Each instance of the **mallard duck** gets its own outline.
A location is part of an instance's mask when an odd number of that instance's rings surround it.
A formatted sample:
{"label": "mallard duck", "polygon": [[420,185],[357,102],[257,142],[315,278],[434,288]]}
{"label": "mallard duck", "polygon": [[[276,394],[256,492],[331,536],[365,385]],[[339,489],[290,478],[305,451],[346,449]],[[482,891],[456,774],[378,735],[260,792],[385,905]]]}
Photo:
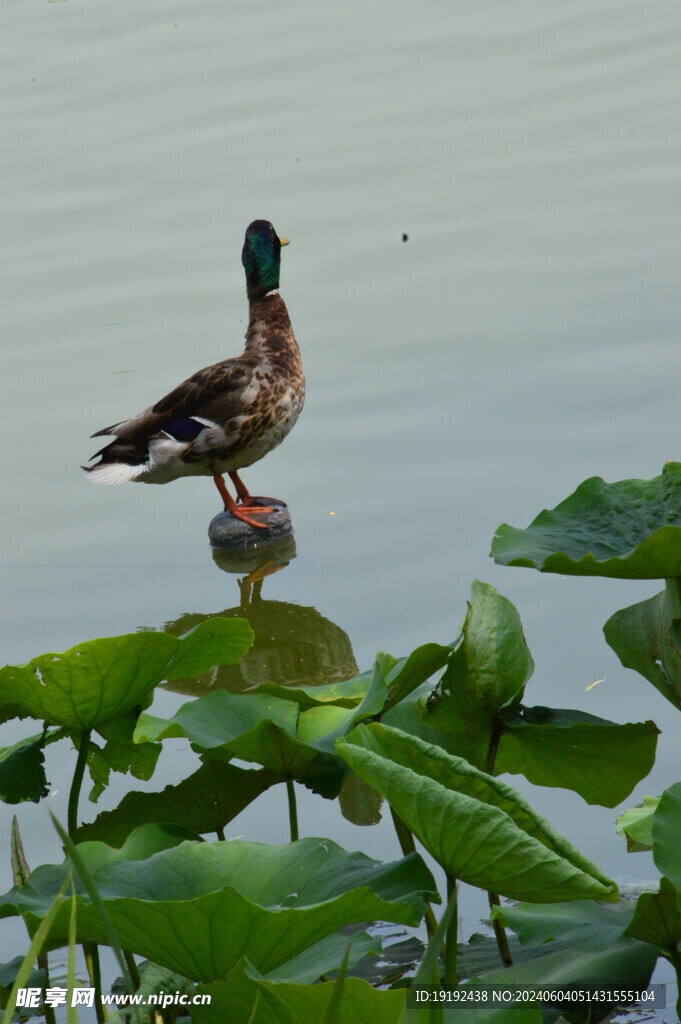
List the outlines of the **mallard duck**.
{"label": "mallard duck", "polygon": [[[259,518],[272,512],[272,504],[285,504],[277,499],[251,496],[237,473],[256,462],[282,442],[297,421],[304,403],[305,383],[300,353],[279,287],[281,247],[288,244],[288,239],[278,237],[270,221],[256,220],[247,228],[242,254],[249,305],[249,319],[244,354],[203,368],[146,410],[131,418],[98,431],[92,437],[111,436],[115,439],[91,457],[100,459],[94,466],[83,467],[94,482],[111,485],[134,481],[164,484],[184,476],[211,475],[224,503],[225,510],[254,527],[266,528],[267,523]],[[237,501],[232,498],[221,474],[228,473],[236,489]]]}

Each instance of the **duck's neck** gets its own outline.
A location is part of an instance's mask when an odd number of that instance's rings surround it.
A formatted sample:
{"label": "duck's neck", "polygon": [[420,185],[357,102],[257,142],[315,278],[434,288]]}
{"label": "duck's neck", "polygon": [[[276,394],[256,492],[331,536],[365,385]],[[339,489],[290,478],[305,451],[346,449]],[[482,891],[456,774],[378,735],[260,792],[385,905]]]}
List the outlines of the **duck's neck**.
{"label": "duck's neck", "polygon": [[283,299],[276,289],[257,299],[252,300],[249,304],[249,323],[246,335],[245,353],[258,356],[275,354],[285,349],[294,349],[297,354],[298,350],[287,309]]}

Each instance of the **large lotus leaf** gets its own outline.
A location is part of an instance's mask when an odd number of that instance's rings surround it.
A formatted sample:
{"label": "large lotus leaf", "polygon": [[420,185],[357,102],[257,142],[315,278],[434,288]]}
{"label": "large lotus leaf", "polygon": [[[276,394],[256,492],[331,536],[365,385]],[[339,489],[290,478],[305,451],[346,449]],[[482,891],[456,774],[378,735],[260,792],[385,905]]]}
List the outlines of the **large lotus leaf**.
{"label": "large lotus leaf", "polygon": [[205,622],[180,639],[166,633],[146,632],[93,640],[80,644],[61,654],[44,654],[21,666],[7,666],[0,670],[0,721],[27,716],[79,731],[90,730],[137,706],[161,680],[172,677],[179,665],[200,669],[216,663],[231,663],[239,659],[252,643],[252,631],[245,620],[215,618]]}
{"label": "large lotus leaf", "polygon": [[570,904],[541,905],[523,904],[492,909],[492,916],[514,931],[522,943],[534,947],[539,947],[550,941],[559,941],[568,947],[585,951],[598,951],[606,949],[618,942],[625,933],[634,916],[635,903],[623,900],[612,906],[604,906],[594,901],[577,901]]}
{"label": "large lotus leaf", "polygon": [[534,669],[534,663],[525,640],[519,615],[512,603],[498,593],[494,587],[476,580],[472,584],[471,598],[462,630],[462,638],[452,653],[441,683],[444,696],[442,707],[451,706],[453,715],[479,725],[488,725],[502,707],[521,698],[526,683]]}
{"label": "large lotus leaf", "polygon": [[[653,722],[620,725],[579,711],[518,706],[501,712],[504,729],[499,739],[493,774],[524,774],[533,784],[574,790],[589,803],[615,807],[651,769],[654,761],[658,730]],[[492,728],[489,724],[476,730],[435,687],[424,685],[380,720],[385,723],[434,744],[482,769],[487,765]]]}
{"label": "large lotus leaf", "polygon": [[652,598],[616,612],[605,624],[604,632],[607,643],[615,652],[624,666],[638,672],[651,682],[675,707],[681,709],[681,645],[679,641],[679,630],[681,626],[681,601],[680,580],[668,578],[664,591]]}
{"label": "large lotus leaf", "polygon": [[[0,1009],[5,1009],[12,988],[22,966],[24,958],[23,956],[18,956],[11,961],[4,963],[0,963]],[[45,985],[46,979],[46,973],[44,969],[33,969],[26,981],[24,986],[34,988],[41,988]]]}
{"label": "large lotus leaf", "polygon": [[377,724],[357,727],[348,738],[337,743],[338,752],[362,778],[384,795],[395,811],[451,876],[511,898],[539,902],[560,902],[586,898],[617,900],[617,886],[543,819],[511,787],[438,748],[390,727]]}
{"label": "large lotus leaf", "polygon": [[[96,732],[107,741],[103,747],[91,738],[87,756],[87,764],[94,786],[89,799],[95,803],[109,783],[111,770],[122,773],[129,772],[136,778],[146,781],[152,777],[161,751],[160,745],[151,743],[137,744],[133,742],[134,731],[139,713],[139,707],[100,725]],[[79,733],[73,736],[75,746],[79,745]],[[144,703],[153,698],[151,693]]]}
{"label": "large lotus leaf", "polygon": [[368,694],[371,685],[376,683],[377,676],[383,678],[386,684],[387,698],[386,708],[391,708],[446,664],[453,648],[434,643],[428,643],[416,649],[406,658],[398,659],[382,652],[377,655],[373,668],[349,680],[320,686],[308,686],[288,687],[272,683],[262,684],[258,689],[258,693],[268,693],[277,697],[296,701],[304,711],[309,708],[334,706],[349,709],[357,708]]}
{"label": "large lotus leaf", "polygon": [[182,705],[171,719],[161,719],[144,712],[139,718],[135,732],[135,742],[153,742],[172,737],[187,737],[198,752],[214,758],[227,760],[236,757],[246,761],[258,763],[284,777],[297,775],[319,752],[316,748],[296,738],[299,714],[298,704],[260,693],[235,694],[219,689]]}
{"label": "large lotus leaf", "polygon": [[542,511],[526,530],[518,529],[505,524],[499,527],[492,543],[492,556],[499,564],[535,567],[541,571],[580,575],[596,575],[620,578],[664,579],[681,576],[681,463],[668,463],[660,476],[649,481],[634,479],[608,484],[599,477],[590,478],[581,484],[573,494],[553,509]]}
{"label": "large lotus leaf", "polygon": [[[211,981],[225,976],[242,956],[247,956],[262,972],[272,971],[347,924],[385,919],[415,926],[423,916],[424,898],[437,896],[433,878],[418,854],[385,865],[358,853],[348,853],[329,840],[305,839],[282,847],[236,841],[211,844],[188,840],[155,853],[153,848],[178,841],[154,825],[135,830],[120,851],[97,842],[79,844],[78,850],[89,869],[109,917],[123,947],[194,980]],[[13,888],[0,902],[0,916],[24,914],[31,929],[45,913],[72,866],[68,863],[38,867],[25,885]],[[82,886],[78,884],[77,937],[107,943],[107,933]],[[67,943],[69,908],[61,910],[49,939],[51,947]]]}
{"label": "large lotus leaf", "polygon": [[654,816],[660,801],[660,797],[653,797],[645,796],[642,804],[629,809],[618,817],[616,825],[618,833],[626,837],[628,852],[641,852],[653,849],[653,837],[652,832]]}
{"label": "large lotus leaf", "polygon": [[301,713],[298,722],[297,734],[299,739],[325,753],[334,754],[336,740],[351,730],[353,726],[364,719],[378,715],[384,707],[387,690],[386,682],[377,661],[374,667],[370,684],[366,694],[360,704],[355,709],[329,705],[313,707]]}
{"label": "large lotus leaf", "polygon": [[[446,646],[435,643],[428,643],[414,650],[408,657],[397,660],[391,665],[385,661],[381,663],[388,690],[387,710],[394,707],[425,682],[437,671],[446,665],[458,645]],[[381,658],[386,659],[385,655],[379,657],[379,664]]]}
{"label": "large lotus leaf", "polygon": [[[624,938],[605,949],[584,951],[564,949],[539,958],[494,971],[479,977],[469,986],[497,984],[508,986],[519,984],[554,985],[580,989],[608,989],[644,991],[648,986],[657,958],[657,949],[649,944]],[[571,1022],[599,1022],[612,1013],[613,1004],[592,1001],[584,1004],[571,1003],[565,1017]]]}
{"label": "large lotus leaf", "polygon": [[681,781],[667,789],[662,795],[654,815],[652,828],[653,846],[653,857],[658,870],[669,879],[679,895],[679,904],[681,908],[681,858],[679,854],[681,847]]}
{"label": "large lotus leaf", "polygon": [[248,621],[244,618],[226,618],[217,616],[200,623],[180,637],[171,660],[164,673],[164,679],[168,681],[197,676],[218,665],[235,665],[248,651],[254,642],[254,634]]}
{"label": "large lotus leaf", "polygon": [[19,741],[11,747],[0,748],[0,800],[10,804],[15,804],[26,801],[37,802],[48,793],[44,761],[45,736],[41,733]]}
{"label": "large lotus leaf", "polygon": [[[198,752],[208,757],[228,760],[233,757],[258,763],[284,777],[298,777],[313,785],[315,777],[338,764],[334,756],[332,766],[323,762],[313,771],[310,763],[322,756],[334,755],[335,740],[348,732],[356,722],[377,715],[385,705],[386,683],[379,668],[375,665],[369,687],[358,706],[350,707],[328,703],[313,706],[302,712],[297,703],[260,692],[233,694],[227,691],[215,691],[183,705],[172,718],[164,720],[145,713],[140,715],[135,732],[135,742],[146,742],[181,736],[187,737]],[[341,780],[335,778],[333,795],[337,794]]]}
{"label": "large lotus leaf", "polygon": [[[459,748],[463,733],[457,733],[454,741],[451,733],[435,727],[432,713],[440,698],[440,688],[432,683],[424,683],[396,706],[381,716],[381,723],[418,737],[428,743],[440,746],[449,752],[461,756],[465,756]],[[481,746],[481,757],[485,759],[489,742],[489,733],[486,729],[485,734],[486,743]]]}
{"label": "large lotus leaf", "polygon": [[677,906],[677,894],[675,888],[667,878],[662,876],[658,893],[642,893],[637,900],[634,916],[626,934],[633,938],[650,943],[660,948],[672,959],[676,956],[681,937],[681,914]]}
{"label": "large lotus leaf", "polygon": [[267,980],[279,982],[293,982],[299,984],[310,984],[340,968],[347,952],[348,958],[346,967],[349,974],[364,959],[373,964],[377,962],[382,952],[381,939],[359,929],[346,928],[323,939],[286,963],[267,973]]}
{"label": "large lotus leaf", "polygon": [[[241,960],[225,979],[201,986],[199,992],[211,995],[210,1005],[192,1007],[192,1021],[196,1024],[271,1024],[300,1024],[304,1022],[324,1022],[333,1020],[333,1024],[398,1024],[405,1004],[405,990],[380,991],[361,979],[345,978],[340,996],[335,982],[310,985],[276,983],[263,978],[247,960]],[[327,1016],[333,1007],[334,1017]]]}
{"label": "large lotus leaf", "polygon": [[504,713],[505,730],[500,741],[495,764],[495,771],[523,775],[533,784],[569,789],[579,793],[587,803],[615,807],[629,795],[637,783],[649,773],[654,764],[658,730],[654,722],[618,724],[577,711],[533,707]]}
{"label": "large lotus leaf", "polygon": [[266,693],[279,698],[294,701],[300,705],[301,709],[330,704],[348,708],[356,707],[367,693],[374,670],[370,670],[350,679],[317,686],[313,685],[287,686],[275,683],[262,683],[257,688],[257,692],[261,694]]}
{"label": "large lotus leaf", "polygon": [[179,784],[167,786],[162,792],[128,792],[115,810],[101,813],[91,824],[83,825],[78,832],[78,842],[97,840],[119,847],[133,830],[146,823],[172,824],[186,829],[198,835],[220,831],[259,795],[279,779],[265,769],[254,771],[219,762],[212,762],[203,766]]}

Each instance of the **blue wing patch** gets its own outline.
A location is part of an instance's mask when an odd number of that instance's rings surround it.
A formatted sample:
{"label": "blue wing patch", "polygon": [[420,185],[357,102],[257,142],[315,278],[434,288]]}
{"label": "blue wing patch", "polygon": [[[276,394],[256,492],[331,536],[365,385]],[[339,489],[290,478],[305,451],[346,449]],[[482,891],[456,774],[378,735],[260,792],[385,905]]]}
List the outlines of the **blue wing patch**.
{"label": "blue wing patch", "polygon": [[164,427],[164,432],[179,442],[188,442],[192,441],[203,431],[207,429],[207,425],[191,418],[185,418],[173,422]]}

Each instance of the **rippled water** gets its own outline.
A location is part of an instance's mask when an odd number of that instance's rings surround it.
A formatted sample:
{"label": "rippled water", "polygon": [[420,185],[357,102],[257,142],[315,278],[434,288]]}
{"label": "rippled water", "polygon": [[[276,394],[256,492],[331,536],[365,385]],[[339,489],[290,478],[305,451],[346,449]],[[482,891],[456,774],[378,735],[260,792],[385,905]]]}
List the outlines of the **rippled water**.
{"label": "rippled water", "polygon": [[[297,557],[263,584],[262,598],[304,622],[294,636],[310,638],[310,613],[343,635],[343,657],[366,669],[378,648],[401,654],[430,639],[446,642],[456,635],[474,576],[491,582],[518,605],[537,667],[528,698],[626,721],[654,718],[663,729],[656,768],[627,803],[677,780],[678,722],[657,692],[621,666],[602,640],[601,625],[614,610],[655,592],[655,585],[546,577],[497,567],[487,558],[491,537],[501,520],[524,526],[542,507],[555,505],[588,475],[652,477],[681,451],[679,412],[681,77],[679,4],[491,2],[257,3],[248,4],[5,0],[0,50],[3,144],[0,154],[2,341],[2,661],[15,662],[95,636],[177,623],[239,606],[238,576],[219,571],[207,543],[206,526],[220,505],[210,480],[182,481],[167,487],[92,488],[78,467],[94,451],[89,434],[146,406],[199,367],[239,352],[247,314],[240,254],[244,228],[264,216],[293,241],[283,254],[282,287],[303,354],[308,384],[307,408],[286,444],[246,474],[250,489],[285,496],[295,521]],[[650,859],[628,856],[613,831],[614,811],[588,808],[575,796],[514,781],[555,824],[620,882],[654,875]],[[391,829],[359,830],[341,819],[336,807],[309,795],[301,802],[301,828],[384,857],[398,854]],[[269,792],[235,823],[248,838],[286,841],[285,800]],[[19,807],[29,860],[60,855],[43,812]],[[180,777],[193,755],[164,753],[152,790]],[[47,758],[53,782],[64,777],[73,754],[63,749]],[[7,745],[27,730],[15,722],[0,738]],[[121,798],[118,783],[101,800],[104,808]],[[166,709],[179,698],[165,693],[156,707]],[[14,809],[0,806],[4,830]],[[65,791],[50,803],[61,814]],[[6,854],[0,872],[9,885]]]}

